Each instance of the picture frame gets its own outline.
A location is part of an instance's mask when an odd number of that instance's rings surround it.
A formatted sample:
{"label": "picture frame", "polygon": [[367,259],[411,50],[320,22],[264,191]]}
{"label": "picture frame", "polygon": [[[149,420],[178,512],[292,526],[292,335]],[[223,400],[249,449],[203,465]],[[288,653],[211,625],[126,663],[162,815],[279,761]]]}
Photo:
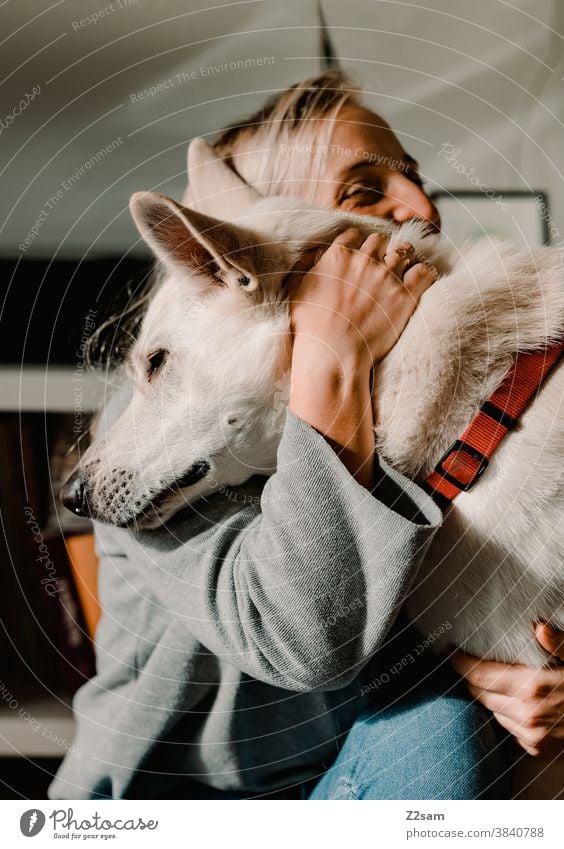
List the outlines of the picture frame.
{"label": "picture frame", "polygon": [[487,194],[481,191],[452,189],[433,192],[430,196],[438,208],[441,216],[443,234],[455,244],[461,244],[468,240],[494,236],[513,239],[522,246],[526,245],[533,248],[551,244],[549,200],[545,192],[538,190],[532,192],[517,190],[489,189]]}

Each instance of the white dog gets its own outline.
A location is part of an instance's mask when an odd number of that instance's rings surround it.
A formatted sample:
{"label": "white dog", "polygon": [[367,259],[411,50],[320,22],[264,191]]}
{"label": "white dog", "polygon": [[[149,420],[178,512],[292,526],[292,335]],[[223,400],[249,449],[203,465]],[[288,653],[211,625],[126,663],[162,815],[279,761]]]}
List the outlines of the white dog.
{"label": "white dog", "polygon": [[[290,356],[289,311],[283,280],[298,258],[353,225],[366,234],[377,231],[389,234],[391,244],[408,241],[441,272],[441,278],[426,292],[401,338],[378,369],[375,380],[378,450],[397,470],[422,481],[504,378],[517,352],[538,349],[563,336],[564,321],[563,251],[554,247],[528,251],[499,240],[485,240],[456,250],[416,221],[397,226],[390,222],[314,209],[291,198],[262,198],[219,160],[202,140],[194,141],[189,154],[192,209],[155,193],[137,193],[130,206],[140,233],[160,261],[162,271],[128,362],[135,387],[128,407],[101,440],[92,444],[64,492],[65,502],[79,513],[87,505],[94,518],[121,526],[155,527],[187,503],[224,486],[241,484],[252,475],[273,473],[288,393]],[[534,637],[532,623],[543,618],[564,630],[564,419],[562,415],[564,368],[556,368],[516,428],[496,452],[485,475],[471,492],[462,494],[449,511],[425,561],[407,608],[417,627],[427,634],[448,621],[443,638],[478,656],[541,667],[547,658]],[[237,225],[207,216],[222,206]]]}

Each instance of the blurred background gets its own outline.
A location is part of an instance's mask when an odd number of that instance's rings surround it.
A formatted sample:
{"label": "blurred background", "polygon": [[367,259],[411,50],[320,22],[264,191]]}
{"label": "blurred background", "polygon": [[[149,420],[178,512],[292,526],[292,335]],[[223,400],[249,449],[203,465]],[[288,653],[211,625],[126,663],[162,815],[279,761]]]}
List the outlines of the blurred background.
{"label": "blurred background", "polygon": [[44,6],[32,0],[9,0],[0,6],[0,305],[0,507],[2,512],[0,622],[0,795],[41,797],[61,756],[72,746],[71,694],[93,671],[92,639],[97,621],[96,562],[88,526],[58,512],[55,497],[60,480],[74,460],[67,448],[79,441],[106,385],[86,369],[85,345],[110,309],[123,309],[144,285],[151,264],[128,214],[128,197],[138,189],[156,189],[180,200],[186,184],[186,147],[194,136],[212,137],[221,127],[255,110],[268,95],[330,66],[349,70],[365,88],[365,102],[388,120],[405,146],[419,160],[428,191],[437,197],[447,235],[455,239],[506,232],[528,245],[560,242],[564,224],[564,4],[558,0],[397,0],[207,0],[205,9],[190,0],[62,0]]}

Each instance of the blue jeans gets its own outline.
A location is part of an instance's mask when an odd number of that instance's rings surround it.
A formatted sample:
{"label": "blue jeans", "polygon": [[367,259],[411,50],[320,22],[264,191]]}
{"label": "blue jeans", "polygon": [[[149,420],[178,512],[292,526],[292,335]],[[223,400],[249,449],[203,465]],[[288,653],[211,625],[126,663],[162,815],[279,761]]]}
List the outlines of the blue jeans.
{"label": "blue jeans", "polygon": [[457,692],[417,694],[391,707],[363,713],[355,722],[335,762],[305,797],[314,800],[333,799],[435,799],[491,799],[510,798],[510,759],[507,737],[487,710]]}
{"label": "blue jeans", "polygon": [[[319,769],[319,775],[290,790],[279,790],[265,795],[220,791],[192,780],[184,780],[179,784],[175,798],[192,799],[229,799],[272,798],[314,800],[409,799],[511,799],[510,772],[514,749],[512,738],[497,723],[490,712],[469,697],[465,687],[448,662],[427,652],[418,657],[416,663],[397,676],[389,675],[389,682],[370,693],[370,706],[361,713],[343,738],[336,759],[326,771]],[[381,672],[393,667],[392,661],[421,639],[409,626],[403,630],[400,647],[396,646],[387,658],[377,655],[363,672],[361,680],[374,682],[381,678]]]}

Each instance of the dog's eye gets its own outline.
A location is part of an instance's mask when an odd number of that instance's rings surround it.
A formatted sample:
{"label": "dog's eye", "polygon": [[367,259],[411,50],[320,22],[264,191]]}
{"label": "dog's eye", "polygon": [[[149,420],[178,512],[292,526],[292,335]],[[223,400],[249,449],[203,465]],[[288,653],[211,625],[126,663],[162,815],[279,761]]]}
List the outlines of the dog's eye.
{"label": "dog's eye", "polygon": [[169,353],[164,349],[158,349],[148,356],[147,361],[147,365],[146,372],[149,380],[164,364]]}

